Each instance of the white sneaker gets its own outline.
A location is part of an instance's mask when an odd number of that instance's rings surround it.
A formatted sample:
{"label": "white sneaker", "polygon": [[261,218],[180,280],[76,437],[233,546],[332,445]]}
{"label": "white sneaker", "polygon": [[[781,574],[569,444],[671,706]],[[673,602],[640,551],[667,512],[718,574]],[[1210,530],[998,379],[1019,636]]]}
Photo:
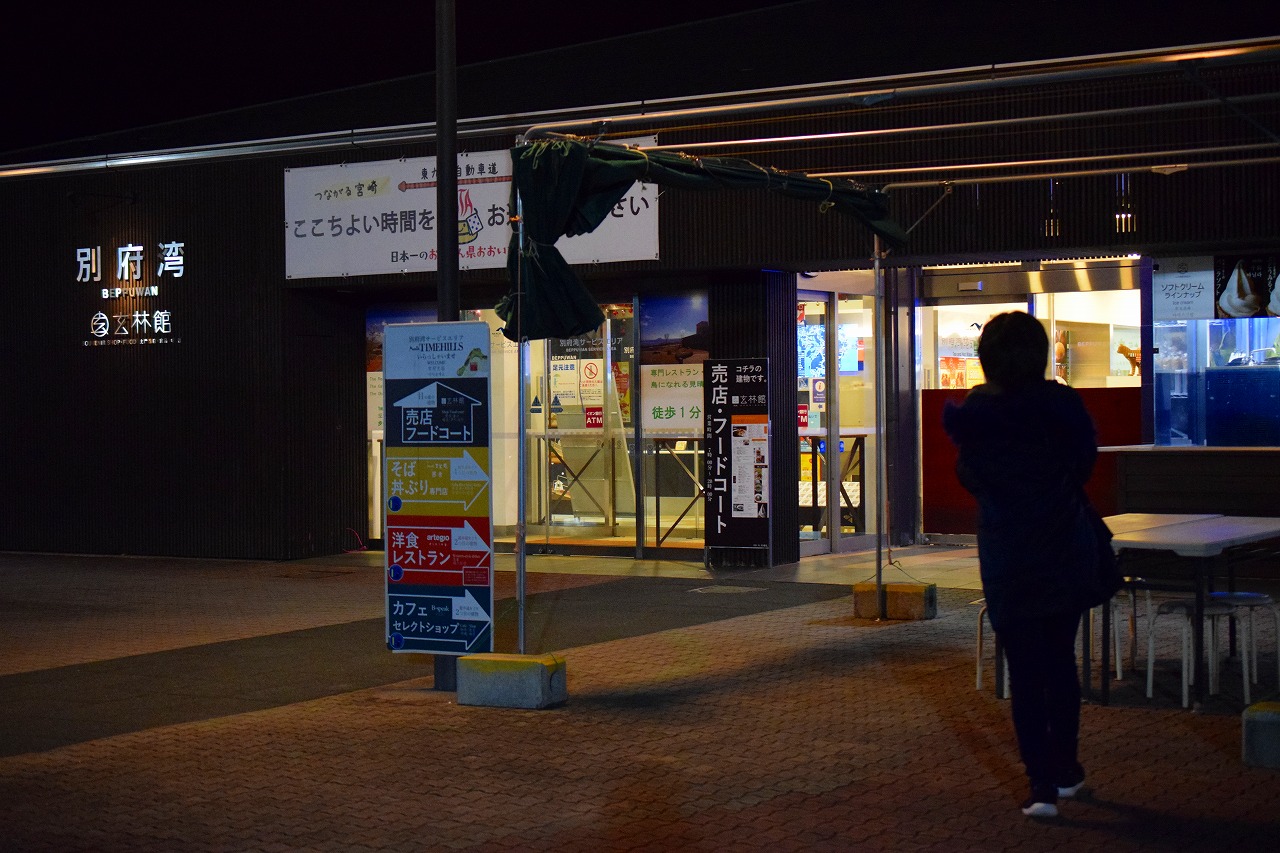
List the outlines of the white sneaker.
{"label": "white sneaker", "polygon": [[1055,817],[1059,814],[1056,804],[1056,798],[1053,793],[1053,788],[1047,791],[1038,793],[1034,792],[1021,806],[1022,813],[1027,816],[1040,818]]}
{"label": "white sneaker", "polygon": [[1057,795],[1062,798],[1071,798],[1077,795],[1083,786],[1083,780],[1071,786],[1057,788]]}

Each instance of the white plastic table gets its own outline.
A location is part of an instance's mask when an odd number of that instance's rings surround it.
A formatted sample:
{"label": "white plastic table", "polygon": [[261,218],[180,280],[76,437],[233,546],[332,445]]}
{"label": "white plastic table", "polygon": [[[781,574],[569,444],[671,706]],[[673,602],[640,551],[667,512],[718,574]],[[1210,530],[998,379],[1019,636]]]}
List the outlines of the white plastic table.
{"label": "white plastic table", "polygon": [[[1210,515],[1191,516],[1187,515],[1132,513],[1104,519],[1113,532],[1112,549],[1119,555],[1125,550],[1168,551],[1187,562],[1187,579],[1195,590],[1195,614],[1193,626],[1195,662],[1195,705],[1199,705],[1203,697],[1205,678],[1203,654],[1204,642],[1203,618],[1206,595],[1214,577],[1219,573],[1226,574],[1231,548],[1257,543],[1280,537],[1280,518],[1262,517]],[[1109,701],[1109,678],[1110,606],[1103,608],[1101,695],[1102,705]]]}
{"label": "white plastic table", "polygon": [[1114,535],[1182,523],[1222,517],[1216,514],[1173,514],[1151,513],[1125,513],[1104,518],[1105,523]]}

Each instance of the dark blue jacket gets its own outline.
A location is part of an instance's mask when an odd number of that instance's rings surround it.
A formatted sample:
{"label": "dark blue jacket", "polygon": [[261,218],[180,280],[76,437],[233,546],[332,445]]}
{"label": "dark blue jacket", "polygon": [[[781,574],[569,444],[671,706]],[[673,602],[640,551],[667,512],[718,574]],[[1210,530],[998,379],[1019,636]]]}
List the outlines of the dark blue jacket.
{"label": "dark blue jacket", "polygon": [[1066,385],[1046,380],[1008,393],[988,384],[975,387],[960,405],[950,404],[944,409],[943,426],[960,451],[956,471],[962,485],[976,497],[979,507],[978,543],[981,575],[990,620],[998,632],[1017,619],[1032,619],[1053,613],[1081,612],[1087,608],[1084,572],[1092,571],[1098,547],[1082,487],[1090,476],[1097,452],[1095,427],[1078,394]]}

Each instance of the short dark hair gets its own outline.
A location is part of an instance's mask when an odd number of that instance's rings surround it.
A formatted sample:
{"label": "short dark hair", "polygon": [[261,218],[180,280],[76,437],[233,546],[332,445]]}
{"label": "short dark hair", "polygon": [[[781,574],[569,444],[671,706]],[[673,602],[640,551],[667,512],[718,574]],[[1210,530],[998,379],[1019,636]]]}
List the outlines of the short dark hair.
{"label": "short dark hair", "polygon": [[977,348],[980,362],[987,380],[1001,387],[1013,388],[1025,385],[1044,378],[1048,362],[1049,343],[1047,334],[1041,322],[1025,312],[1015,311],[1000,314],[990,319],[982,329]]}

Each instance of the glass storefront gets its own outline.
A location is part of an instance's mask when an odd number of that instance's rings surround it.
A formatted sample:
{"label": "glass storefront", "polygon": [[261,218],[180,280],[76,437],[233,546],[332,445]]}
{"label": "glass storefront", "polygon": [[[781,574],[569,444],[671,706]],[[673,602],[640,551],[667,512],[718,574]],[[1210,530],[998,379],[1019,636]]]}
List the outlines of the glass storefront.
{"label": "glass storefront", "polygon": [[984,381],[977,355],[977,343],[981,329],[990,318],[1009,311],[1027,311],[1043,322],[1052,344],[1050,375],[1075,388],[1137,387],[1141,384],[1140,293],[1135,290],[1034,294],[1024,300],[944,305],[922,309],[920,317],[920,376],[922,389],[969,389]]}
{"label": "glass storefront", "polygon": [[1280,446],[1280,285],[1280,255],[1263,254],[1175,257],[1156,260],[1152,287],[1153,315],[1151,358],[1153,368],[1154,442],[1158,445],[1185,446]]}
{"label": "glass storefront", "polygon": [[1100,445],[1140,444],[1142,433],[1142,260],[1127,258],[1093,262],[1060,262],[944,268],[935,273],[926,271],[917,318],[916,361],[920,403],[920,453],[922,532],[936,542],[950,535],[971,536],[976,530],[976,507],[955,479],[955,451],[942,429],[942,413],[948,402],[959,402],[970,389],[984,381],[976,349],[982,327],[995,315],[1010,311],[1026,311],[1041,320],[1052,345],[1046,376],[1078,389],[1097,426]]}
{"label": "glass storefront", "polygon": [[[491,329],[494,534],[499,547],[515,545],[519,500],[518,453],[522,420],[527,449],[525,543],[532,552],[571,552],[576,548],[622,555],[700,557],[705,542],[703,364],[708,355],[706,296],[696,291],[601,306],[607,319],[600,329],[575,339],[529,342],[522,372],[518,347],[501,334],[502,322],[491,310],[464,311],[462,319],[487,321]],[[873,526],[875,427],[874,299],[848,290],[873,290],[871,273],[824,274],[813,284],[823,289],[803,292],[797,307],[798,429],[800,434],[799,535],[806,554],[852,549]],[[381,534],[381,361],[371,354],[368,373],[370,505],[370,540]],[[369,351],[376,355],[385,323],[431,321],[429,307],[374,306],[369,309]],[[520,412],[520,385],[524,384],[525,410]]]}
{"label": "glass storefront", "polygon": [[[523,377],[518,347],[500,333],[504,322],[490,310],[462,312],[464,320],[483,320],[490,326],[492,349],[492,433],[494,455],[494,518],[495,542],[512,546],[516,537],[519,489],[518,460],[522,418],[527,445],[526,540],[530,550],[552,552],[588,545],[594,550],[628,555],[651,554],[701,556],[704,538],[702,383],[702,362],[707,358],[705,294],[697,293],[603,306],[607,321],[597,330],[574,339],[529,342]],[[369,539],[378,539],[381,532],[381,362],[371,355],[368,374],[370,519]],[[387,323],[432,321],[431,309],[378,306],[369,309],[369,351],[380,353],[381,332]],[[525,411],[521,413],[519,399],[522,382],[526,393]]]}
{"label": "glass storefront", "polygon": [[1155,321],[1153,330],[1155,421],[1156,445],[1259,446],[1280,446],[1280,317],[1262,317],[1167,321]]}
{"label": "glass storefront", "polygon": [[[608,553],[635,556],[699,559],[705,544],[703,364],[708,356],[706,294],[684,292],[601,306],[607,319],[599,329],[575,339],[530,342],[524,362],[493,311],[467,311],[464,317],[489,323],[493,346],[494,533],[499,547],[515,545],[520,487],[525,488],[525,541],[531,551]],[[1105,444],[1138,443],[1142,377],[1142,299],[1136,277],[1123,278],[1109,267],[1103,275],[1071,269],[1063,278],[1002,276],[985,271],[980,294],[931,296],[926,285],[915,322],[914,352],[898,354],[915,360],[919,395],[922,529],[925,534],[960,532],[967,522],[933,515],[955,475],[940,424],[941,406],[984,380],[975,349],[982,326],[996,313],[1026,309],[1043,321],[1054,347],[1050,374],[1086,394]],[[808,275],[796,303],[798,478],[798,538],[801,556],[869,548],[877,531],[877,387],[875,286],[870,270]],[[1205,411],[1239,409],[1233,430],[1248,424],[1248,407],[1277,405],[1264,384],[1280,370],[1280,318],[1156,323],[1154,368],[1157,403],[1166,401],[1155,422],[1174,441],[1196,442],[1228,427]],[[370,414],[371,505],[377,509],[380,423]],[[1254,427],[1259,443],[1280,443],[1266,433],[1280,418],[1272,414],[1267,425]],[[517,459],[521,434],[525,437],[526,471],[520,478]],[[381,403],[370,371],[370,413]],[[371,512],[370,539],[380,533],[380,512]],[[396,322],[415,318],[392,313]]]}
{"label": "glass storefront", "polygon": [[[636,524],[635,492],[632,475],[630,383],[634,347],[631,337],[633,310],[631,304],[605,305],[606,320],[599,330],[573,339],[530,342],[526,421],[529,473],[526,484],[528,544],[553,551],[556,543],[588,541],[634,549]],[[501,324],[495,317],[490,322],[496,330]]]}
{"label": "glass storefront", "polygon": [[876,428],[876,392],[874,278],[869,270],[816,274],[810,283],[832,290],[800,291],[797,309],[797,359],[799,455],[799,533],[802,556],[849,550],[866,545],[865,536],[874,532],[875,513],[867,510],[875,505],[875,453],[880,452]]}

